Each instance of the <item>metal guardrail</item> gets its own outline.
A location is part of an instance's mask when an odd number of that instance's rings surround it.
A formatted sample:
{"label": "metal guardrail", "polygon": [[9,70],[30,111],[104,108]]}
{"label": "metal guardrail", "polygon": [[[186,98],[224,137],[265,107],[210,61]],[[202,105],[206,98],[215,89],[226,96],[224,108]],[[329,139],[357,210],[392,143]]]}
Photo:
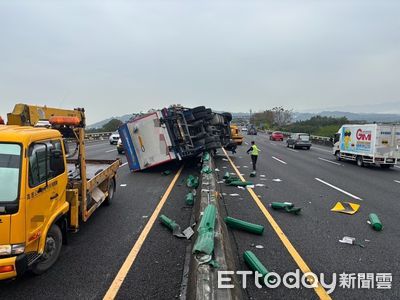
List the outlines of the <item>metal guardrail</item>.
{"label": "metal guardrail", "polygon": [[86,133],[85,135],[85,139],[90,140],[101,140],[109,137],[113,132],[100,132],[96,133]]}

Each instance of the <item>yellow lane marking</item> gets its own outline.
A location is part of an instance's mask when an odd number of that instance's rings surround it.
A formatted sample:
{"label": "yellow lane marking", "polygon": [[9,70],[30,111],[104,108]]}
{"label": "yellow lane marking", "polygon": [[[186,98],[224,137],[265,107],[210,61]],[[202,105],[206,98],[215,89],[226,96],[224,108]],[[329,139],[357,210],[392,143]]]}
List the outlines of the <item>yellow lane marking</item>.
{"label": "yellow lane marking", "polygon": [[180,175],[182,171],[184,166],[182,166],[178,171],[171,182],[168,188],[161,199],[150,218],[130,252],[122,266],[103,299],[106,300],[111,300],[115,298],[137,256],[149,233],[153,226],[163,206],[168,198]]}
{"label": "yellow lane marking", "polygon": [[[274,230],[294,260],[303,273],[312,272],[308,266],[294,247],[287,237],[263,204],[255,193],[253,189],[247,189],[250,194]],[[320,283],[318,283],[318,286],[314,288],[315,292],[320,297],[318,298],[326,300],[331,298],[327,293]],[[227,158],[240,179],[243,181],[245,181],[244,177],[240,173],[225,150],[224,148],[223,150]]]}

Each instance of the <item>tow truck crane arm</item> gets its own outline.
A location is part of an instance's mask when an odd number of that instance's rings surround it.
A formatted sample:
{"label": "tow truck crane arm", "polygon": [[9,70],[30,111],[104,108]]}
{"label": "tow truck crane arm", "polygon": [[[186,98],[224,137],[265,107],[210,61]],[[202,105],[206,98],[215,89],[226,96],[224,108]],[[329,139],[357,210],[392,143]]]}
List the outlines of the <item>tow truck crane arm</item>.
{"label": "tow truck crane arm", "polygon": [[84,108],[77,108],[72,110],[64,109],[52,108],[45,106],[36,106],[24,104],[16,104],[13,111],[7,114],[8,125],[34,126],[40,121],[49,121],[53,118],[60,117],[66,117],[70,119],[72,118],[76,120],[76,123],[74,127],[84,128],[86,124]]}

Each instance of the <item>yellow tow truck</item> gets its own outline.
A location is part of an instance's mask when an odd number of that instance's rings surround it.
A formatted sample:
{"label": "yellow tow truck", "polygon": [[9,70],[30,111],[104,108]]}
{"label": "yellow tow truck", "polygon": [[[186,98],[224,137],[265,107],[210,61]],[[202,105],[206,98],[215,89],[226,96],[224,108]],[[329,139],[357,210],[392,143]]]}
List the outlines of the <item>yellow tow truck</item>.
{"label": "yellow tow truck", "polygon": [[0,125],[0,280],[17,277],[29,269],[35,274],[41,274],[48,270],[56,261],[60,253],[62,244],[67,242],[67,231],[77,232],[81,221],[86,222],[96,209],[103,203],[107,205],[112,201],[116,190],[116,174],[121,163],[120,160],[87,160],[85,153],[85,116],[84,109],[69,110],[21,104],[17,104],[12,112],[7,115],[7,125]]}
{"label": "yellow tow truck", "polygon": [[231,131],[231,135],[234,142],[238,145],[242,145],[244,137],[240,134],[238,126],[236,125],[231,124],[230,127]]}

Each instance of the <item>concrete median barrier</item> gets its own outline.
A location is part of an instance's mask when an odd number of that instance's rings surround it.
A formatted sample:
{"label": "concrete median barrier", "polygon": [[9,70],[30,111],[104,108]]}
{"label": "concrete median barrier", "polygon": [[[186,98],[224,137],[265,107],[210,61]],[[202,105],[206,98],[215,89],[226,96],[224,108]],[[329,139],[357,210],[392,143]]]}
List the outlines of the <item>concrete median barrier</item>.
{"label": "concrete median barrier", "polygon": [[238,279],[232,276],[232,283],[235,287],[231,289],[218,289],[218,271],[232,271],[236,270],[236,266],[233,254],[230,240],[226,225],[222,217],[219,213],[221,210],[219,198],[221,193],[218,190],[217,177],[214,171],[215,167],[212,157],[208,154],[203,156],[202,169],[209,169],[213,172],[205,172],[201,174],[198,201],[195,202],[194,212],[196,221],[198,225],[196,235],[193,240],[194,240],[190,262],[189,273],[189,279],[186,299],[243,299]]}

